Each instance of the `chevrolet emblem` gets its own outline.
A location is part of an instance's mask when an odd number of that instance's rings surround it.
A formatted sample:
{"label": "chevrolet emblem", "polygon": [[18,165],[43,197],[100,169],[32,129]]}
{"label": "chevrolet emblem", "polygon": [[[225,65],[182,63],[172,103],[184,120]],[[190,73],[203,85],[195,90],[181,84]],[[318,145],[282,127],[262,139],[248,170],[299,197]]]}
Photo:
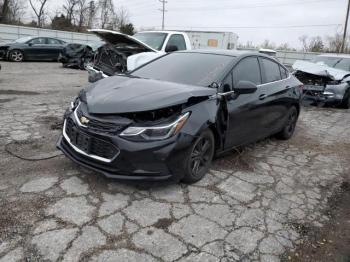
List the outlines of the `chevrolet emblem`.
{"label": "chevrolet emblem", "polygon": [[80,122],[83,124],[88,124],[90,120],[83,116],[80,118]]}

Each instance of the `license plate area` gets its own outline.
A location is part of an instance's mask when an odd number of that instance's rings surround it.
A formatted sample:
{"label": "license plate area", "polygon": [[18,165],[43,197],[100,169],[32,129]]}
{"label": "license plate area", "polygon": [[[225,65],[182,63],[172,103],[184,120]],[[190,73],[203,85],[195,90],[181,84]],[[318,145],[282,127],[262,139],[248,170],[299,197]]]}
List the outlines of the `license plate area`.
{"label": "license plate area", "polygon": [[323,92],[324,90],[324,86],[307,85],[304,85],[303,90],[306,91],[310,91]]}
{"label": "license plate area", "polygon": [[92,138],[89,136],[81,132],[79,132],[75,127],[73,130],[73,144],[78,147],[78,148],[86,153],[89,153],[90,151]]}

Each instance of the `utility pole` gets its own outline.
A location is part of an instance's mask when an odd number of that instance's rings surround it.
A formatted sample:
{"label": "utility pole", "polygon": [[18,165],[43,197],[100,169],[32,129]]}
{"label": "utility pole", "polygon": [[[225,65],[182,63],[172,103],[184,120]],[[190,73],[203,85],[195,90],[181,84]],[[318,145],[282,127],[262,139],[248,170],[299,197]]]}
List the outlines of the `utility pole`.
{"label": "utility pole", "polygon": [[341,48],[340,53],[344,53],[345,48],[346,44],[346,40],[347,30],[349,15],[350,9],[350,0],[348,0],[348,5],[346,17],[344,29],[343,38],[342,44]]}
{"label": "utility pole", "polygon": [[165,0],[159,0],[162,4],[162,9],[160,9],[158,10],[162,11],[162,30],[164,30],[165,25],[164,27],[165,22],[164,24],[165,16],[165,12],[168,10],[165,10],[165,4],[168,2]]}

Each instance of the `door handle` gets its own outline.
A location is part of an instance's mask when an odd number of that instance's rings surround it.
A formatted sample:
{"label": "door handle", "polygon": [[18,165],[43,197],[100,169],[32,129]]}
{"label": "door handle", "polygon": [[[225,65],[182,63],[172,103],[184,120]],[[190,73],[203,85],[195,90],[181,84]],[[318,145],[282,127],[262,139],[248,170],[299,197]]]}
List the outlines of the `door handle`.
{"label": "door handle", "polygon": [[291,86],[286,86],[285,89],[289,89],[290,87]]}
{"label": "door handle", "polygon": [[267,95],[265,94],[263,94],[259,96],[260,101],[261,100],[265,100],[263,99],[267,98]]}

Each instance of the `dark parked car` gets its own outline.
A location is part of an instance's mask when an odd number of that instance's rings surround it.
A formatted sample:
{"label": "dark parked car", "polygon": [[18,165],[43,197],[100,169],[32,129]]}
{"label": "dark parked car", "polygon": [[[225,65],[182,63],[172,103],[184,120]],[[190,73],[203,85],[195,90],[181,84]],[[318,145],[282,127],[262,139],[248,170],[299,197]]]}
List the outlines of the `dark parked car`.
{"label": "dark parked car", "polygon": [[63,135],[59,140],[57,146],[68,157],[79,164],[113,178],[154,180],[171,178],[189,183],[197,182],[207,173],[214,155],[219,155],[234,148],[274,135],[282,139],[288,139],[293,135],[300,110],[301,84],[284,66],[269,56],[257,53],[246,53],[230,51],[201,51],[176,52],[161,57],[125,75],[109,77],[90,85],[81,91],[65,114],[64,119]]}
{"label": "dark parked car", "polygon": [[59,54],[64,47],[66,43],[63,41],[58,39],[47,37],[23,37],[11,43],[3,44],[0,45],[0,58],[16,62],[19,62],[32,60],[37,61],[41,60],[50,61],[57,61]]}
{"label": "dark parked car", "polygon": [[58,59],[59,62],[61,62],[63,67],[68,68],[74,68],[85,69],[87,64],[91,62],[93,59],[95,50],[103,44],[101,43],[95,42],[97,43],[84,44],[74,43],[66,44],[62,51],[60,53]]}

